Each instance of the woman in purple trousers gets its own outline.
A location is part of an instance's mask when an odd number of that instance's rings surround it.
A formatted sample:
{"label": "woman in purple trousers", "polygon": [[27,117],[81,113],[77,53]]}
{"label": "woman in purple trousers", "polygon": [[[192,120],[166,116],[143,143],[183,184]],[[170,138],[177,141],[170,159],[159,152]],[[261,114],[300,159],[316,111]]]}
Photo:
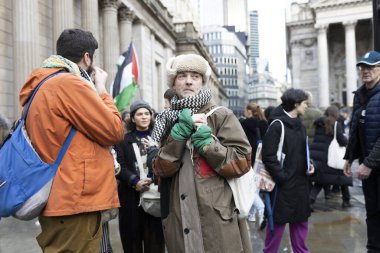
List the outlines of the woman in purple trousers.
{"label": "woman in purple trousers", "polygon": [[308,161],[307,142],[306,131],[300,120],[300,116],[303,115],[308,106],[307,101],[308,96],[303,90],[297,89],[287,89],[281,98],[282,104],[273,110],[269,118],[269,123],[276,119],[281,120],[284,126],[284,139],[281,162],[277,158],[277,151],[282,131],[281,123],[277,121],[270,125],[266,134],[263,140],[262,159],[268,171],[276,183],[276,187],[270,194],[272,215],[273,219],[273,226],[267,225],[264,252],[267,253],[277,253],[286,224],[289,224],[290,235],[292,247],[295,253],[309,253],[306,242],[308,231],[308,218],[310,215],[308,174],[314,173],[314,168]]}

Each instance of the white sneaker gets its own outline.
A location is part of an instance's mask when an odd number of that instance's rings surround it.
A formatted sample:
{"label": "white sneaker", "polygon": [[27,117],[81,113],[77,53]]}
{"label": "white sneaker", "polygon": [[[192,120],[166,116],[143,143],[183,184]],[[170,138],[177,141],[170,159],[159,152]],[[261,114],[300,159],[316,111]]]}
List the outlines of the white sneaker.
{"label": "white sneaker", "polygon": [[256,220],[256,218],[254,214],[249,214],[248,217],[248,221],[253,222],[257,221]]}

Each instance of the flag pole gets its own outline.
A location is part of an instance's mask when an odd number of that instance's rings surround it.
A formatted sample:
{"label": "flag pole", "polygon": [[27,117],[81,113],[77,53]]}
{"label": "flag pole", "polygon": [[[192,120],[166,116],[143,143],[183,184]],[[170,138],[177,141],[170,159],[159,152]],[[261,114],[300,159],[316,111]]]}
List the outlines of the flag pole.
{"label": "flag pole", "polygon": [[140,99],[143,100],[143,92],[142,92],[140,84],[138,86],[139,96],[140,94]]}

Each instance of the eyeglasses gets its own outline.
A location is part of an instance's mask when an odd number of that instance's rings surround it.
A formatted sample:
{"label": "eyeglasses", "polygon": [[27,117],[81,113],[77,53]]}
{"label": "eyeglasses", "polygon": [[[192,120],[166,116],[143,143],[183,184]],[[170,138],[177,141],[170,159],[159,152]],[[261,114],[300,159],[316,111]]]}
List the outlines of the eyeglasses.
{"label": "eyeglasses", "polygon": [[380,65],[367,65],[363,64],[359,66],[358,65],[359,70],[363,71],[364,70],[372,70],[376,68],[374,67],[380,67]]}

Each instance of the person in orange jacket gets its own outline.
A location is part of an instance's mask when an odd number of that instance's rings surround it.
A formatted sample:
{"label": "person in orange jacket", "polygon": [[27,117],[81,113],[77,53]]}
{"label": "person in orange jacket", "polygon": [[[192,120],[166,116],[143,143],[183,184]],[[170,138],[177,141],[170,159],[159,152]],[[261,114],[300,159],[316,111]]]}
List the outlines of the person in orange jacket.
{"label": "person in orange jacket", "polygon": [[[20,105],[25,107],[33,91],[41,80],[54,73],[64,70],[64,72],[52,77],[43,84],[36,94],[26,119],[26,129],[36,151],[44,162],[53,163],[71,128],[75,127],[77,131],[55,176],[47,205],[39,218],[42,232],[38,235],[37,240],[43,252],[99,252],[102,233],[101,211],[119,207],[119,203],[116,180],[114,174],[114,161],[111,151],[111,146],[120,142],[123,138],[124,131],[121,117],[111,97],[106,90],[107,73],[94,65],[93,56],[98,44],[92,33],[78,29],[65,29],[57,40],[57,55],[52,55],[42,63],[41,67],[33,70],[20,92]],[[90,77],[90,72],[94,72],[94,83]]]}

